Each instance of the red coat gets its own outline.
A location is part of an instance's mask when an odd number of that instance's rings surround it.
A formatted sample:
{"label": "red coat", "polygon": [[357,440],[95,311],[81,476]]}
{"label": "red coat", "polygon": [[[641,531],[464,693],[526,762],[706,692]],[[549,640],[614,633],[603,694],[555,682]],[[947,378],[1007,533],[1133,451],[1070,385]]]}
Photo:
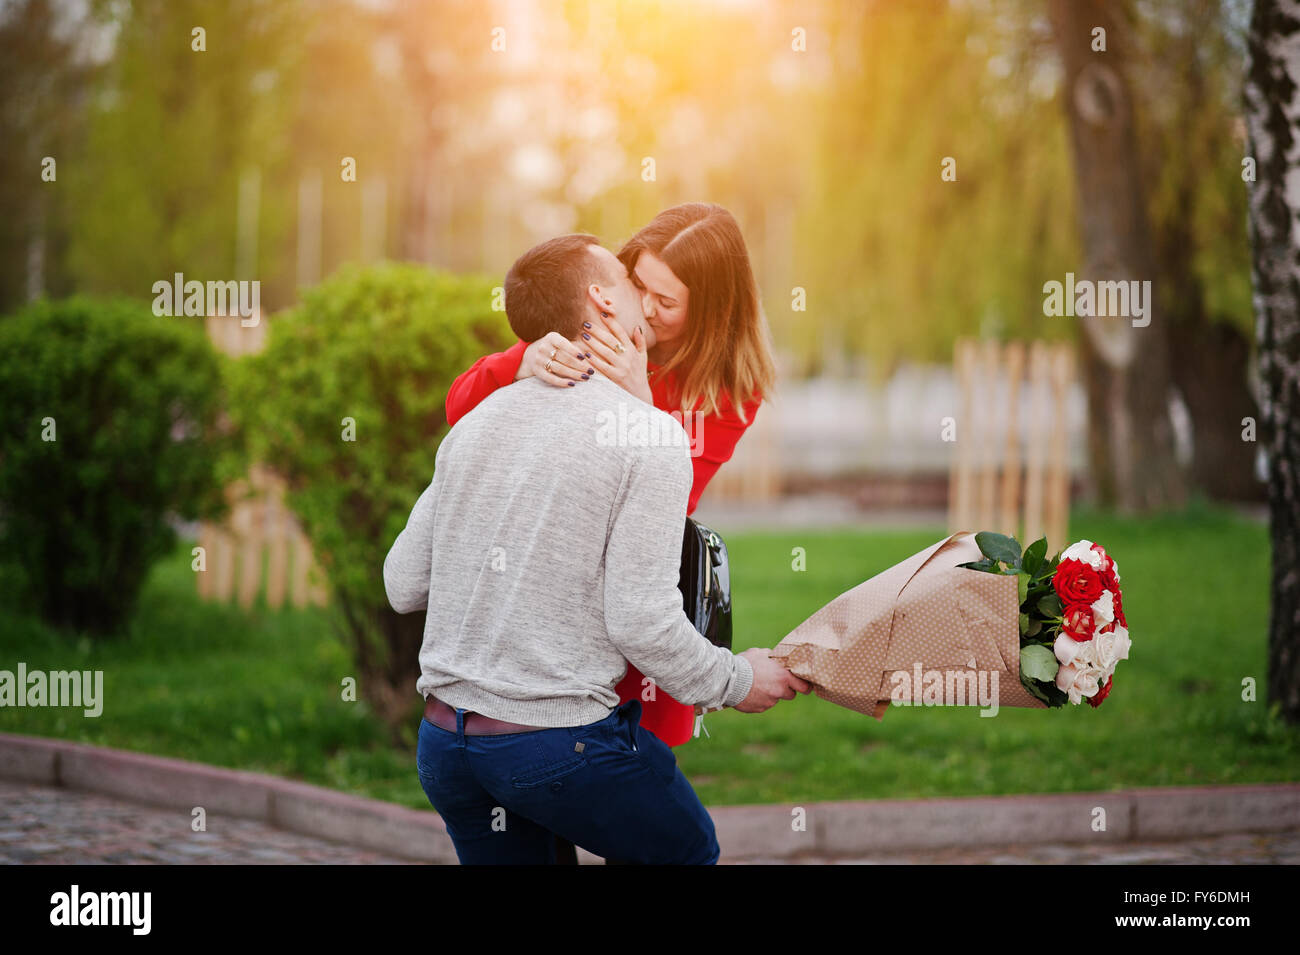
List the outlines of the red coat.
{"label": "red coat", "polygon": [[[714,413],[703,417],[694,429],[688,428],[692,441],[694,478],[686,514],[693,513],[699,498],[708,482],[723,463],[730,459],[741,436],[754,419],[761,402],[755,399],[745,407],[747,422],[740,421],[728,396],[719,395],[719,409]],[[449,425],[453,425],[493,391],[514,381],[527,346],[522,340],[505,351],[482,357],[452,383],[446,401],[446,415]],[[681,745],[692,737],[694,722],[694,706],[680,703],[660,689],[653,700],[642,701],[641,725],[671,746]],[[616,688],[621,702],[640,697],[644,675],[629,663],[626,675]],[[671,372],[666,378],[650,377],[654,406],[664,410],[675,410],[668,400],[674,377]],[[655,370],[658,366],[650,362],[647,370]]]}

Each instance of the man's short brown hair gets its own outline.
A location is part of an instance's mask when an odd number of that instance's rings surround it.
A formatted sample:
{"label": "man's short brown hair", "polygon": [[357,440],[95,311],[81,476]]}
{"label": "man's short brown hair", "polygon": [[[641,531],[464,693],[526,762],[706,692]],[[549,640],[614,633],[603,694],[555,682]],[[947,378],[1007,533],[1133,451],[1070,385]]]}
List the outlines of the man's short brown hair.
{"label": "man's short brown hair", "polygon": [[504,287],[507,317],[513,331],[521,340],[532,343],[553,331],[568,339],[577,338],[584,318],[582,306],[588,284],[606,284],[600,263],[592,254],[589,247],[600,242],[594,235],[578,233],[556,237],[534,246],[516,260],[507,274]]}

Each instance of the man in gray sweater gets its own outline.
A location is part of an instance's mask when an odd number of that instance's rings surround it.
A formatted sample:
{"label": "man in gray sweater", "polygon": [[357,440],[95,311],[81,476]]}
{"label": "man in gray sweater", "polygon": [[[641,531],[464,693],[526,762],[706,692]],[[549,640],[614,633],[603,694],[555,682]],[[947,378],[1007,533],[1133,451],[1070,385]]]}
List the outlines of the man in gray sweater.
{"label": "man in gray sweater", "polygon": [[[684,703],[757,713],[811,688],[757,648],[737,654],[711,644],[693,628],[683,609],[678,583],[682,532],[693,475],[688,441],[680,423],[594,371],[581,387],[556,387],[531,377],[497,390],[452,428],[437,450],[434,475],[384,561],[384,579],[389,601],[397,612],[427,611],[417,687],[427,702],[416,755],[421,785],[444,820],[462,863],[546,863],[555,861],[554,833],[605,858],[648,863],[716,863],[719,851],[712,822],[666,744],[639,726],[640,700],[620,704],[614,689],[631,661],[658,688]],[[620,322],[640,319],[639,297],[620,261],[589,235],[555,238],[525,253],[506,276],[506,310],[515,334],[529,342],[554,331],[583,348],[582,327],[611,302]],[[639,415],[649,427],[618,428]]]}

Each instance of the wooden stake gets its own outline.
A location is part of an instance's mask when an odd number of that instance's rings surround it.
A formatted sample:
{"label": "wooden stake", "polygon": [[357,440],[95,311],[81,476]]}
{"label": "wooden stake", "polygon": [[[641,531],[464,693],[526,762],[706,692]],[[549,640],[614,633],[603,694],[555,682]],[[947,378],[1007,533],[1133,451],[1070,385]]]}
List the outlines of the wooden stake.
{"label": "wooden stake", "polygon": [[1021,379],[1024,373],[1025,350],[1022,342],[1015,341],[1007,344],[1004,351],[1004,363],[1007,379],[1007,394],[1000,410],[1000,418],[1004,423],[1002,474],[999,519],[998,523],[1002,533],[1014,536],[1019,533],[1019,503],[1022,467],[1019,443],[1020,437],[1019,420]]}

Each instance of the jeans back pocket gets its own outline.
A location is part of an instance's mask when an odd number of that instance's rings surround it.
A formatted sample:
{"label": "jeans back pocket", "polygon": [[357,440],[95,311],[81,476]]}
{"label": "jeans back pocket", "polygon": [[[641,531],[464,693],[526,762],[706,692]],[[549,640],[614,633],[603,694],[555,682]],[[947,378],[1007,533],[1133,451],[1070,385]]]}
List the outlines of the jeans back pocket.
{"label": "jeans back pocket", "polygon": [[587,756],[583,753],[574,753],[573,755],[551,763],[513,774],[511,778],[512,785],[519,789],[532,789],[548,785],[583,768],[587,763]]}

